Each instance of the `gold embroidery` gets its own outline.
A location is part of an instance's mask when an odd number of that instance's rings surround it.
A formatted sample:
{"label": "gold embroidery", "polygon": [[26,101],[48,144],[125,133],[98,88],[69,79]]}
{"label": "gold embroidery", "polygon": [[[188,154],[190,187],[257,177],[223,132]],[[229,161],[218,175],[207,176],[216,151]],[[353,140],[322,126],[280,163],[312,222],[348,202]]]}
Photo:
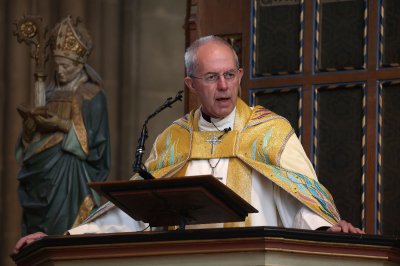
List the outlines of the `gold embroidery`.
{"label": "gold embroidery", "polygon": [[83,99],[89,100],[95,96],[95,95],[101,91],[101,88],[93,84],[87,83],[79,86],[75,91],[73,96],[71,116],[71,121],[82,149],[87,156],[89,155],[88,138],[86,129],[83,121],[82,112],[82,105]]}
{"label": "gold embroidery", "polygon": [[77,39],[69,25],[68,25],[65,32],[65,35],[63,43],[62,48],[65,52],[69,52],[77,55],[81,57],[84,57],[87,51],[87,50]]}
{"label": "gold embroidery", "polygon": [[[227,178],[227,183],[226,185],[234,191],[249,203],[251,204],[251,177],[252,169],[237,158],[229,158],[229,164]],[[251,227],[251,215],[247,216],[244,222],[225,223],[224,227]]]}
{"label": "gold embroidery", "polygon": [[215,145],[213,154],[211,153],[212,145],[208,141],[215,135],[217,139],[222,133],[218,131],[208,131],[204,132],[193,132],[192,149],[190,158],[191,160],[196,159],[224,158],[234,157],[235,153],[238,131],[230,131],[223,136],[219,141],[220,141],[218,145]]}
{"label": "gold embroidery", "polygon": [[315,197],[310,195],[304,195],[315,202],[313,203],[308,200],[303,198],[304,196],[298,194],[297,188],[300,184],[293,182],[287,183],[282,180],[278,177],[276,173],[278,172],[286,178],[284,179],[291,180],[288,176],[289,172],[283,169],[252,160],[243,156],[242,154],[238,153],[239,158],[248,163],[254,169],[261,173],[273,182],[292,195],[313,210],[323,218],[335,225],[338,221],[333,217],[339,217],[338,211],[334,205],[331,194],[326,190],[323,191],[329,196],[323,200],[331,201],[333,206],[331,208],[328,203],[328,208],[331,215],[327,214],[322,211],[323,206],[315,200],[314,201]]}
{"label": "gold embroidery", "polygon": [[291,134],[291,126],[284,118],[275,118],[265,123],[261,123],[246,129],[241,134],[239,144],[239,150],[241,153],[254,160],[274,165],[278,165],[279,159],[283,145],[288,135]]}
{"label": "gold embroidery", "polygon": [[83,120],[82,114],[82,110],[81,108],[84,96],[78,91],[83,87],[81,86],[75,91],[74,95],[72,105],[71,119],[72,125],[77,136],[77,137],[82,149],[87,156],[89,155],[88,138],[86,129]]}
{"label": "gold embroidery", "polygon": [[77,216],[74,223],[71,228],[72,229],[80,225],[90,214],[94,206],[96,206],[93,195],[91,194],[90,194],[86,196],[81,205]]}
{"label": "gold embroidery", "polygon": [[192,128],[194,132],[198,132],[198,126],[200,118],[201,113],[201,109],[200,108],[194,111]]}
{"label": "gold embroidery", "polygon": [[157,144],[155,148],[155,156],[154,160],[150,161],[148,165],[148,171],[152,173],[156,177],[160,177],[166,174],[175,167],[188,159],[190,154],[191,143],[191,139],[190,132],[186,129],[177,124],[173,124],[160,135],[157,139]]}
{"label": "gold embroidery", "polygon": [[[227,178],[227,186],[233,190],[240,196],[244,199],[251,204],[251,168],[236,158],[230,158],[229,162]],[[252,112],[250,108],[239,98],[238,98],[237,102],[235,119],[234,124],[234,132],[241,132],[244,128]],[[226,223],[225,222],[224,227],[251,227],[251,213],[244,222]],[[234,151],[234,152],[236,156],[236,151]],[[235,147],[236,150],[236,144]]]}
{"label": "gold embroidery", "polygon": [[252,112],[251,108],[246,105],[240,98],[237,99],[236,112],[234,124],[234,130],[236,130],[240,132],[243,130],[247,123],[249,118],[250,118]]}

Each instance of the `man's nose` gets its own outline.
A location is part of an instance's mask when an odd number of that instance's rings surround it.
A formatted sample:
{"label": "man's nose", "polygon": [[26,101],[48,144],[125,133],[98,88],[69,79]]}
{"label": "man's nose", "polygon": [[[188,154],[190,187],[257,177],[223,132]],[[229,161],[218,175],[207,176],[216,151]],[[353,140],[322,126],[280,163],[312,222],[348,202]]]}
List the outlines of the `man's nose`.
{"label": "man's nose", "polygon": [[224,76],[225,75],[220,75],[217,82],[218,86],[218,89],[227,89],[228,85],[227,87],[227,82]]}

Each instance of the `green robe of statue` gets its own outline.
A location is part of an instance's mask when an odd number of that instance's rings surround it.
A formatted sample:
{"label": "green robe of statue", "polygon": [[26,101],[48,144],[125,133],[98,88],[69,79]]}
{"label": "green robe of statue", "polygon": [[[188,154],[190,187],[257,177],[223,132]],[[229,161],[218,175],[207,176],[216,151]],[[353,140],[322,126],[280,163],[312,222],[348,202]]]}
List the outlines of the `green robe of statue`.
{"label": "green robe of statue", "polygon": [[74,91],[56,91],[54,81],[46,91],[46,105],[48,110],[62,117],[71,119],[71,129],[65,134],[59,131],[46,135],[39,141],[30,145],[25,149],[20,137],[16,149],[16,156],[21,166],[18,176],[19,183],[18,196],[23,212],[21,231],[22,236],[40,231],[50,235],[59,235],[79,224],[101,205],[101,197],[85,184],[89,182],[105,181],[109,173],[110,167],[110,149],[108,115],[105,95],[101,87],[101,79],[87,64],[84,69],[86,78]]}

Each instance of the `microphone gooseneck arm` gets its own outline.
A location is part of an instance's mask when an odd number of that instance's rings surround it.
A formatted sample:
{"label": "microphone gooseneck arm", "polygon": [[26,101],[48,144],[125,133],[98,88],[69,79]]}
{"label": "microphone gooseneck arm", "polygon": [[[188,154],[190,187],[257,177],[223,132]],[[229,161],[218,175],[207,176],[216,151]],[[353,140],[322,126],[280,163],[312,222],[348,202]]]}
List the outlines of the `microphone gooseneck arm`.
{"label": "microphone gooseneck arm", "polygon": [[182,95],[183,91],[179,91],[175,97],[172,101],[172,97],[169,97],[164,104],[159,107],[156,111],[147,118],[142,128],[142,129],[139,140],[138,141],[138,147],[137,147],[135,156],[136,160],[132,166],[133,167],[133,171],[137,173],[142,177],[145,179],[154,179],[154,177],[147,171],[146,167],[142,162],[142,158],[144,153],[145,147],[144,145],[146,140],[148,137],[148,133],[147,124],[149,120],[168,107],[172,108],[172,104],[178,101],[182,101]]}

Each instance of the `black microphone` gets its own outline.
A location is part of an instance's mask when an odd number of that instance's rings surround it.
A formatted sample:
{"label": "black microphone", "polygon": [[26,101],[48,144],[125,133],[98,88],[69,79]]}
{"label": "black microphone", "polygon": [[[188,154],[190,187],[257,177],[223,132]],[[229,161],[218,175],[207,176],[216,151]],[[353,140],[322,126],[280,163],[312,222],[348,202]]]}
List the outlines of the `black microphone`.
{"label": "black microphone", "polygon": [[182,101],[182,95],[183,91],[179,91],[176,96],[174,100],[172,100],[172,97],[167,98],[166,102],[156,110],[153,114],[148,117],[143,126],[140,137],[138,141],[138,146],[136,150],[136,156],[135,154],[136,159],[133,165],[132,164],[134,172],[139,173],[139,175],[145,179],[154,179],[154,178],[147,170],[145,166],[142,162],[142,156],[144,155],[145,145],[144,147],[145,142],[148,137],[148,135],[147,124],[150,119],[154,117],[160,112],[168,107],[172,108],[172,104],[178,101]]}
{"label": "black microphone", "polygon": [[224,133],[217,138],[220,139],[227,133],[232,130],[230,126],[229,128],[227,128],[223,129]]}

